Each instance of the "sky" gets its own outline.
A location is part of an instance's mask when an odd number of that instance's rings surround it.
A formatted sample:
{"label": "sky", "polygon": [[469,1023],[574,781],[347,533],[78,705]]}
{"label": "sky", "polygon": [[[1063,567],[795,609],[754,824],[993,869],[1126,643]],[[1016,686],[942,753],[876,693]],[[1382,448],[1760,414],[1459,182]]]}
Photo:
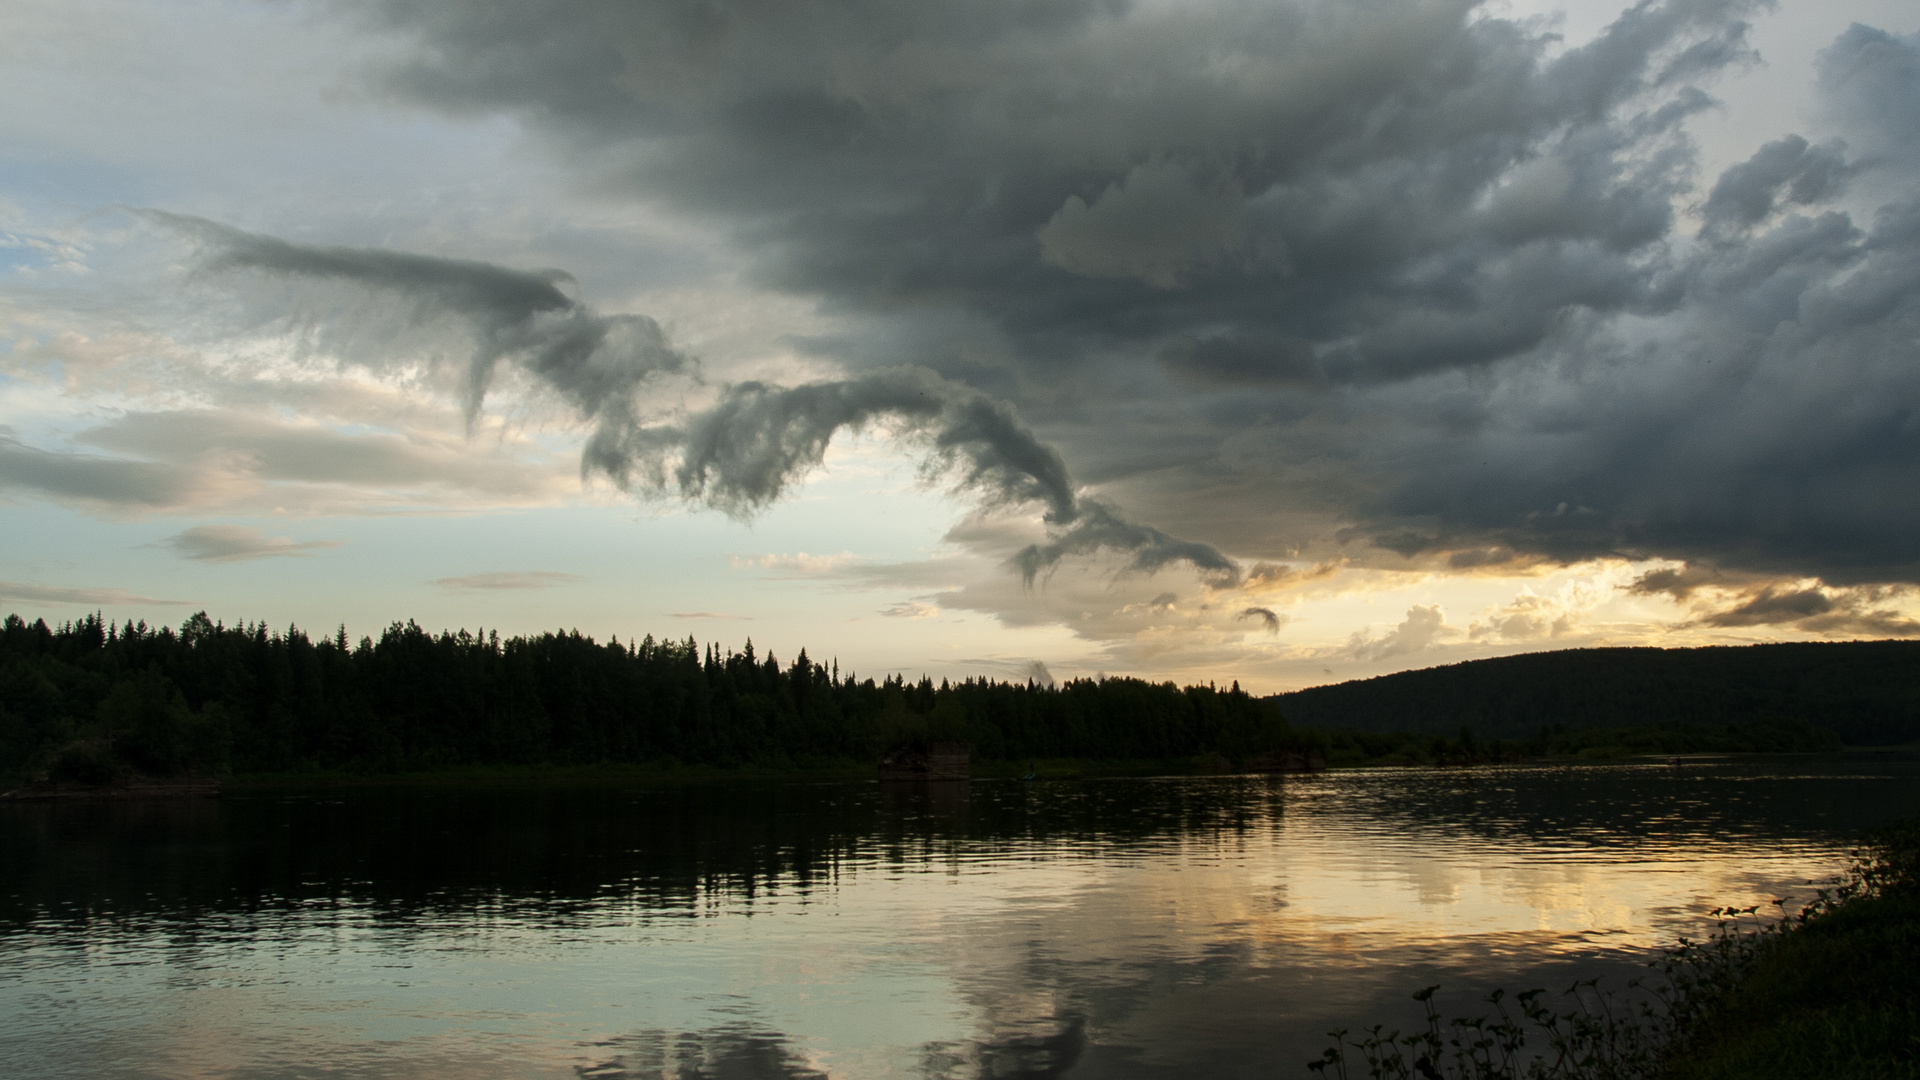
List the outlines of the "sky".
{"label": "sky", "polygon": [[0,610],[56,622],[88,614],[176,626],[189,615],[370,636],[391,625],[700,640],[839,662],[843,672],[1039,680],[1121,674],[1274,691],[1524,650],[1920,637],[1920,10],[1891,0],[1476,3],[1459,0],[927,0],[917,4],[732,0],[12,0],[0,14]]}

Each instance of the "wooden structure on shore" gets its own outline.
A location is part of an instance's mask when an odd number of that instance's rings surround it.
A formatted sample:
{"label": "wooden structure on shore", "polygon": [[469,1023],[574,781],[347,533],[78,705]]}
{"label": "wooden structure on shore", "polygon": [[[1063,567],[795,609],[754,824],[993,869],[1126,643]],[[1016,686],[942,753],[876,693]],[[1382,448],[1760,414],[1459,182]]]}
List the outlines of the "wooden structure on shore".
{"label": "wooden structure on shore", "polygon": [[884,756],[879,764],[879,778],[883,781],[966,781],[970,779],[970,744],[958,742],[936,742],[920,747],[900,747]]}

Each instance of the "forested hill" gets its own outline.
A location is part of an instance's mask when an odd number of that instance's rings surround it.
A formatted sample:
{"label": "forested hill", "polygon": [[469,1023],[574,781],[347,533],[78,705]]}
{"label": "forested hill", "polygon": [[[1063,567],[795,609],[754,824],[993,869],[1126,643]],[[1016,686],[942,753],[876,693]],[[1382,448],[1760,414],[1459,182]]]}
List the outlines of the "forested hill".
{"label": "forested hill", "polygon": [[1850,745],[1894,745],[1920,739],[1920,642],[1791,643],[1682,649],[1604,648],[1544,652],[1478,660],[1303,690],[1273,697],[1292,724],[1316,728],[1456,735],[1464,725],[1481,738],[1532,739],[1543,731],[1625,726],[1680,727],[1796,719],[1830,730]]}
{"label": "forested hill", "polygon": [[859,678],[800,653],[783,666],[773,657],[679,641],[597,642],[576,632],[502,638],[495,634],[429,632],[410,622],[358,642],[251,624],[225,626],[200,613],[179,627],[114,626],[94,616],[55,627],[10,616],[0,623],[0,785],[37,775],[99,783],[118,775],[329,770],[392,772],[493,765],[637,763],[790,766],[872,763],[889,746],[940,739],[967,740],[984,759],[1092,758],[1168,760],[1217,753],[1235,762],[1300,745],[1274,705],[1240,690],[1126,679],[1076,680],[1056,686],[974,680],[958,683]]}

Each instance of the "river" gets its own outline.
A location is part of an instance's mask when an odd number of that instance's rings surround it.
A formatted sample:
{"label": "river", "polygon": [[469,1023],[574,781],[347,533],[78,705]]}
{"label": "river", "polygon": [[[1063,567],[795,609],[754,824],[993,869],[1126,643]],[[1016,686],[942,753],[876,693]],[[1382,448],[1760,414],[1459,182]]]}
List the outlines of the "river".
{"label": "river", "polygon": [[1433,983],[1460,1009],[1494,986],[1560,988],[1590,975],[1621,984],[1661,945],[1708,929],[1707,908],[1811,897],[1809,882],[1839,873],[1857,832],[1920,809],[1920,760],[1909,753],[1649,763],[1343,771],[1305,776],[976,782],[925,786],[731,781],[245,789],[208,801],[0,805],[0,1076],[220,1078],[657,1077],[1303,1077],[1333,1028],[1410,1019],[1412,990]]}

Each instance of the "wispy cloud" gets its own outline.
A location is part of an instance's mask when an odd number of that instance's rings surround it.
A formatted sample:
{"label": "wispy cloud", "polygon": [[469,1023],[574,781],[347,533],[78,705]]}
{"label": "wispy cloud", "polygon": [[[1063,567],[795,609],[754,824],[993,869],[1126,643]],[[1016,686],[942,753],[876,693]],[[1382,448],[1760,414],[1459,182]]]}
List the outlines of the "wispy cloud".
{"label": "wispy cloud", "polygon": [[888,617],[918,619],[937,617],[940,613],[940,609],[934,605],[908,599],[892,605],[880,611],[881,615]]}
{"label": "wispy cloud", "polygon": [[798,551],[790,554],[774,553],[755,555],[728,555],[729,565],[736,570],[756,569],[770,572],[777,576],[802,578],[838,575],[849,568],[869,563],[866,558],[849,551],[844,551],[838,554],[818,555]]}
{"label": "wispy cloud", "polygon": [[188,606],[192,601],[153,598],[118,589],[44,586],[0,580],[0,600],[6,600],[111,607],[116,606]]}
{"label": "wispy cloud", "polygon": [[213,562],[234,562],[276,557],[309,557],[312,551],[342,547],[345,542],[333,540],[298,541],[282,536],[269,536],[254,528],[236,525],[210,525],[193,527],[158,542],[160,546],[173,547],[183,558]]}
{"label": "wispy cloud", "polygon": [[434,584],[450,590],[529,590],[554,588],[585,580],[579,575],[553,571],[499,571],[435,579]]}

